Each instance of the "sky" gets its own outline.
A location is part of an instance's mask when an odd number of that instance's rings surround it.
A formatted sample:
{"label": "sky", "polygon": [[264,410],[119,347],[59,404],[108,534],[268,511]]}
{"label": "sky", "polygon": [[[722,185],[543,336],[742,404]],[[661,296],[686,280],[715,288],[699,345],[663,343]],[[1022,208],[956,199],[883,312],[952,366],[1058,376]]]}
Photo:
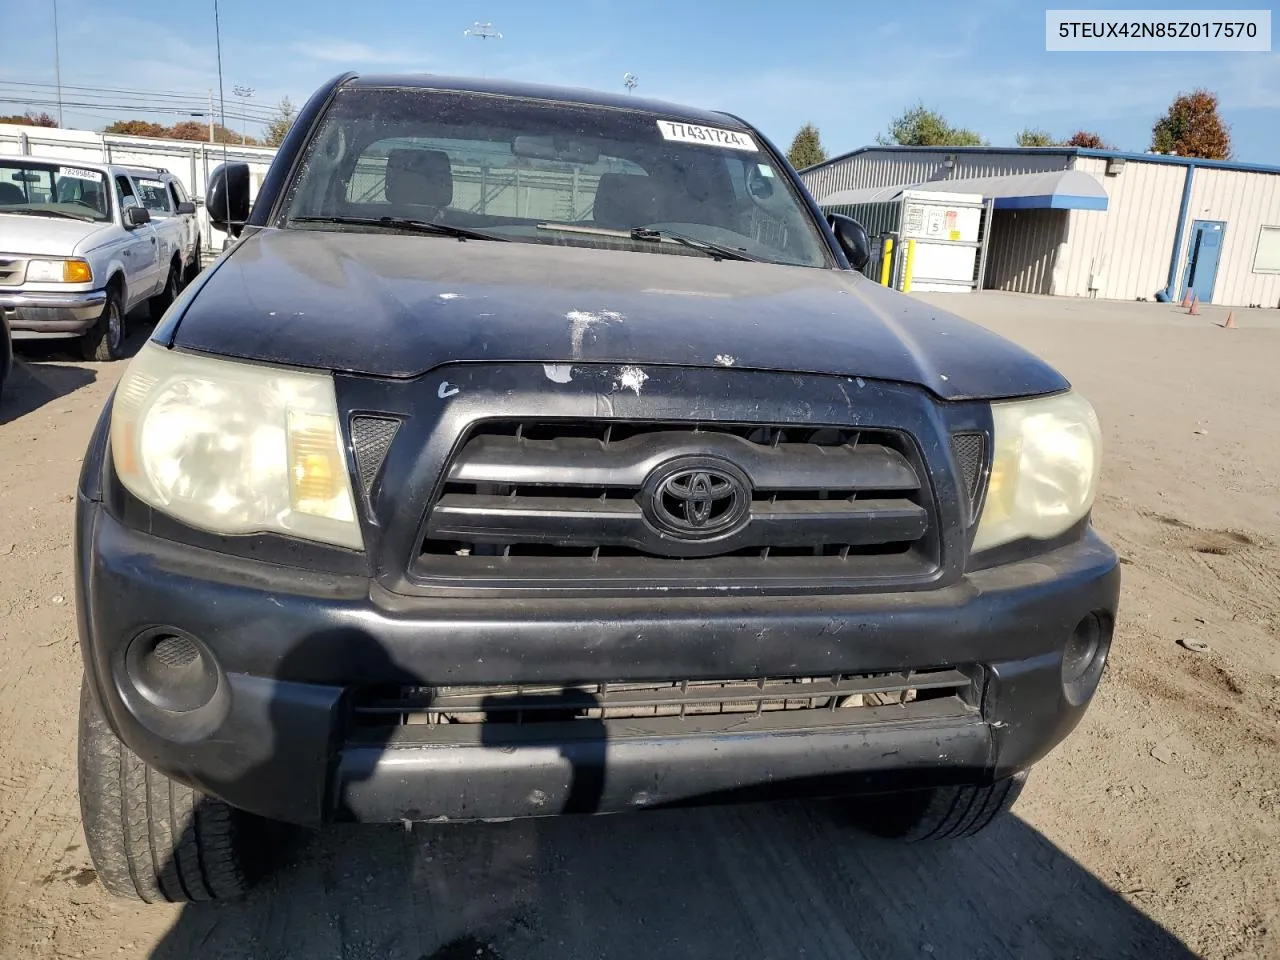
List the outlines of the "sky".
{"label": "sky", "polygon": [[[417,72],[490,76],[622,91],[626,72],[638,77],[637,94],[739,114],[784,150],[802,122],[817,124],[825,148],[832,156],[870,144],[895,115],[920,101],[996,145],[1011,145],[1018,130],[1035,125],[1063,138],[1084,127],[1124,150],[1148,150],[1151,126],[1177,93],[1203,86],[1217,93],[1231,132],[1234,159],[1280,165],[1280,53],[1046,53],[1044,6],[1014,0],[776,3],[759,0],[558,0],[554,2],[347,0],[219,0],[225,109],[234,110],[233,84],[253,87],[253,106],[262,111],[287,95],[299,104],[331,76],[349,69],[364,73]],[[213,0],[133,0],[125,6],[100,0],[57,0],[64,101],[75,99],[68,86],[190,93],[198,101],[218,85]],[[0,31],[0,83],[0,97],[22,90],[47,97],[46,89],[11,84],[54,82],[53,0],[16,0],[7,6]],[[146,116],[138,111],[65,107],[65,125],[97,130],[116,117]],[[463,34],[476,21],[491,22],[502,39],[479,40]],[[1211,7],[1164,0],[1161,8]],[[0,102],[0,114],[23,111],[21,105]],[[1093,9],[1133,8],[1131,4],[1094,3]],[[168,123],[184,117],[154,115],[147,118]]]}

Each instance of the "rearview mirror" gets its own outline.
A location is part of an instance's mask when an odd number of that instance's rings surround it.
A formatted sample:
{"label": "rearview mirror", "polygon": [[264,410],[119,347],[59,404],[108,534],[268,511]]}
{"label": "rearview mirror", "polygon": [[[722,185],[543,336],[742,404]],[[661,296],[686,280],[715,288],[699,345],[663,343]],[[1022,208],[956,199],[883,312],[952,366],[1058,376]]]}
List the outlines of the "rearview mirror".
{"label": "rearview mirror", "polygon": [[216,168],[210,177],[206,194],[206,208],[212,225],[234,236],[238,236],[249,215],[250,210],[249,193],[250,170],[247,163],[233,162],[223,164]]}
{"label": "rearview mirror", "polygon": [[138,227],[151,221],[150,211],[140,206],[133,205],[125,208],[124,213],[124,217],[125,225],[130,228]]}
{"label": "rearview mirror", "polygon": [[196,213],[196,207],[194,203],[189,201],[182,201],[177,204],[176,213],[180,215],[192,215]]}
{"label": "rearview mirror", "polygon": [[599,148],[593,144],[574,138],[558,136],[542,136],[520,135],[512,140],[512,153],[516,156],[534,159],[577,163],[587,165],[595,164],[599,159]]}
{"label": "rearview mirror", "polygon": [[864,227],[853,218],[839,214],[829,214],[827,218],[838,244],[855,270],[862,270],[870,260],[871,250],[870,239]]}

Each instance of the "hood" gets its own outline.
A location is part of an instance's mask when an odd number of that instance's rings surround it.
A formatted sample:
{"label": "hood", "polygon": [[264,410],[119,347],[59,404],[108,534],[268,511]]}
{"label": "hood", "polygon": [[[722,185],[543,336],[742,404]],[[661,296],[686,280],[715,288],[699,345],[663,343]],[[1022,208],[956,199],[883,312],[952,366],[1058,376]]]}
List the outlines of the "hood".
{"label": "hood", "polygon": [[714,260],[708,257],[608,251],[513,242],[460,241],[445,237],[268,229],[245,237],[193,293],[171,339],[178,346],[239,358],[391,377],[410,377],[451,362],[588,362],[735,367],[892,380],[917,384],[946,399],[989,399],[1054,392],[1068,383],[1041,360],[985,329],[846,271]]}
{"label": "hood", "polygon": [[77,247],[94,234],[112,227],[110,222],[85,222],[77,220],[14,214],[0,214],[0,253],[46,256],[68,256],[78,252]]}

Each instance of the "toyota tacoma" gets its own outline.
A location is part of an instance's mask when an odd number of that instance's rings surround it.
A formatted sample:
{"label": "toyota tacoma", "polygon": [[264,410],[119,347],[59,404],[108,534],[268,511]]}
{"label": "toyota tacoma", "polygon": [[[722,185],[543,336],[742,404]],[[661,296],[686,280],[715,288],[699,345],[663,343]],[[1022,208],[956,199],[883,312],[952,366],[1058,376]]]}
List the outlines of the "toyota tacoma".
{"label": "toyota tacoma", "polygon": [[206,198],[212,220],[237,238],[175,301],[122,376],[88,446],[76,502],[77,597],[85,676],[81,694],[79,773],[84,828],[97,873],[109,891],[150,901],[230,898],[247,886],[262,824],[486,820],[799,797],[836,802],[870,831],[910,840],[975,834],[1013,803],[1029,768],[1073,730],[1097,689],[1111,642],[1119,588],[1117,557],[1090,527],[1102,446],[1096,413],[1056,370],[997,335],[867,280],[868,235],[853,219],[823,215],[774,145],[738,117],[627,96],[446,77],[342,75],[308,101],[250,205],[248,168],[231,162],[213,173]]}

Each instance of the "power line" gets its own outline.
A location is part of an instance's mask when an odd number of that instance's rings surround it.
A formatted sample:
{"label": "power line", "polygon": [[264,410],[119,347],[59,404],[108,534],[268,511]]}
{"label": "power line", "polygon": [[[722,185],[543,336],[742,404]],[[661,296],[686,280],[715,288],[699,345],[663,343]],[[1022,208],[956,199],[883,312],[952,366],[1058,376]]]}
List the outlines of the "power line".
{"label": "power line", "polygon": [[[145,108],[130,104],[117,104],[88,101],[62,100],[63,105],[67,107],[86,108],[97,110],[126,110],[136,113],[196,117],[207,119],[209,115],[208,109],[202,105],[200,109],[188,109],[177,106],[167,107]],[[31,107],[57,107],[57,100],[16,97],[10,97],[0,91],[0,103]],[[236,112],[232,110],[224,114],[229,118],[258,123],[268,122],[260,117]],[[118,120],[127,118],[117,116],[108,119]]]}
{"label": "power line", "polygon": [[[186,107],[203,112],[206,94],[185,94],[124,90],[113,88],[98,88],[83,86],[63,85],[63,89],[79,91],[75,95],[83,102],[90,100],[105,108],[146,110],[166,108],[171,107]],[[0,93],[12,100],[20,99],[15,94],[23,92],[3,89],[7,87],[32,88],[30,99],[52,96],[53,85],[29,82],[0,80]],[[237,116],[266,122],[276,117],[275,111],[265,107],[260,108],[244,105]]]}

